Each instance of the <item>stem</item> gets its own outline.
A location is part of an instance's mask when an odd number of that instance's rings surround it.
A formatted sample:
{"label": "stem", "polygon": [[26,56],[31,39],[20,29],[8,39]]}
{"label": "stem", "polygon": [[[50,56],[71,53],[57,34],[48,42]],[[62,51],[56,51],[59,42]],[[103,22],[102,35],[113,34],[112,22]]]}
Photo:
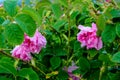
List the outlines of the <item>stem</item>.
{"label": "stem", "polygon": [[0,54],[1,53],[6,56],[16,60],[17,58],[14,57],[10,55],[2,50],[0,50]]}
{"label": "stem", "polygon": [[[71,34],[70,27],[71,29],[70,21],[69,10],[70,12],[69,8],[67,14],[68,12],[67,16],[68,14],[68,47],[67,54],[68,52],[67,57],[67,63],[69,60],[70,48],[70,34],[71,36],[70,32]],[[70,1],[68,1],[69,6],[70,5]]]}
{"label": "stem", "polygon": [[[16,58],[7,53],[2,50],[0,50],[0,54],[1,53],[6,56],[16,60],[20,60]],[[43,74],[46,75],[43,71],[36,66],[35,66],[30,63],[27,64],[32,67]],[[27,63],[25,61],[22,62]]]}
{"label": "stem", "polygon": [[103,62],[103,66],[100,68],[99,80],[102,80],[102,77],[104,73],[106,70],[105,62]]}
{"label": "stem", "polygon": [[33,64],[28,63],[29,65],[38,71],[45,75],[47,74],[45,73],[40,69],[36,66],[32,65]]}
{"label": "stem", "polygon": [[7,51],[8,50],[8,51],[13,49],[1,49],[0,50],[1,51]]}

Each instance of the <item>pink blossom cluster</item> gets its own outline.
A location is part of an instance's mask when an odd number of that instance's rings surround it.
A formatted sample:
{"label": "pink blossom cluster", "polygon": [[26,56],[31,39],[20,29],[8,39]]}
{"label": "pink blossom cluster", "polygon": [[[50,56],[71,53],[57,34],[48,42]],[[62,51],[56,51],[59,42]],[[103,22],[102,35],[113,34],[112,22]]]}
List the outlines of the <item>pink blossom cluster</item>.
{"label": "pink blossom cluster", "polygon": [[36,31],[33,37],[30,37],[26,34],[24,34],[24,40],[22,44],[18,46],[15,47],[11,52],[13,57],[19,58],[20,59],[24,61],[28,61],[32,59],[31,53],[35,54],[36,52],[38,54],[43,47],[45,47],[47,42],[45,37],[37,30]]}
{"label": "pink blossom cluster", "polygon": [[86,46],[88,50],[89,49],[94,48],[98,50],[100,50],[101,49],[103,44],[100,36],[99,38],[96,33],[97,33],[97,28],[95,23],[92,23],[92,27],[87,27],[80,25],[77,27],[81,30],[77,35],[77,40],[81,43],[81,47],[82,47]]}

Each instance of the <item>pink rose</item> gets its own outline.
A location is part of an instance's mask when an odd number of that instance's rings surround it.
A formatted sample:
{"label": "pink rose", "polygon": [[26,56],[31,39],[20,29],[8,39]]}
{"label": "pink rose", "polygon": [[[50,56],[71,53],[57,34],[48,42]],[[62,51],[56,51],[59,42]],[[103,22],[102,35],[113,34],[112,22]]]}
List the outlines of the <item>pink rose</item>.
{"label": "pink rose", "polygon": [[86,47],[88,48],[86,49],[96,48],[98,50],[102,48],[102,42],[101,38],[98,37],[96,33],[97,32],[97,28],[95,23],[92,23],[92,27],[85,27],[81,25],[80,25],[77,27],[81,30],[77,35],[77,39],[80,43],[81,41],[81,47],[87,46]]}
{"label": "pink rose", "polygon": [[24,61],[28,61],[31,60],[32,57],[31,56],[29,51],[23,46],[16,46],[11,52],[13,57],[19,58]]}
{"label": "pink rose", "polygon": [[41,49],[41,48],[45,47],[47,42],[45,37],[43,36],[42,35],[37,29],[33,37],[30,37],[25,34],[25,38],[23,44],[22,42],[23,47],[24,45],[28,50],[29,51],[32,53],[39,53]]}
{"label": "pink rose", "polygon": [[32,53],[39,53],[42,47],[45,47],[47,42],[45,37],[43,36],[42,35],[37,29],[35,33],[35,34],[31,39],[31,45],[30,49]]}
{"label": "pink rose", "polygon": [[43,36],[42,35],[37,29],[33,37],[29,37],[27,34],[24,34],[24,39],[23,43],[19,46],[17,46],[11,51],[12,55],[13,56],[17,58],[19,58],[25,61],[27,61],[31,59],[31,54],[29,53],[39,53],[41,49],[41,48],[45,47],[47,42],[45,37]]}

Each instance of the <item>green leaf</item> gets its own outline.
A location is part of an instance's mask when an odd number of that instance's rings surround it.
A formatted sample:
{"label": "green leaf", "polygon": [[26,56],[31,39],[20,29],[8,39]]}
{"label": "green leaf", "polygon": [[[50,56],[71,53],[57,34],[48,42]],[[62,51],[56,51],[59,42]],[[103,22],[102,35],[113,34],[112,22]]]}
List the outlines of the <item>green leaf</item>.
{"label": "green leaf", "polygon": [[71,20],[76,18],[79,13],[79,11],[74,11],[71,15],[71,17],[70,15]]}
{"label": "green leaf", "polygon": [[38,12],[33,9],[28,7],[24,7],[22,11],[26,14],[30,15],[34,20],[35,21],[36,21],[39,26],[41,25],[42,21],[42,20]]}
{"label": "green leaf", "polygon": [[63,50],[62,48],[58,48],[55,50],[56,56],[66,56],[67,54],[66,50]]}
{"label": "green leaf", "polygon": [[117,5],[120,9],[120,0],[113,0]]}
{"label": "green leaf", "polygon": [[28,34],[29,36],[33,36],[36,30],[36,26],[35,21],[32,19],[33,18],[26,14],[20,14],[18,15],[17,15],[15,19],[18,24],[22,30]]}
{"label": "green leaf", "polygon": [[112,61],[118,63],[120,63],[120,51],[116,53],[115,53],[112,58]]}
{"label": "green leaf", "polygon": [[57,80],[68,80],[68,76],[69,77],[67,72],[66,72],[62,70],[60,71],[59,72],[59,73],[57,77]]}
{"label": "green leaf", "polygon": [[64,7],[68,7],[68,3],[67,0],[59,0],[59,1]]}
{"label": "green leaf", "polygon": [[110,62],[110,59],[108,54],[100,54],[98,58],[100,60],[106,62]]}
{"label": "green leaf", "polygon": [[117,24],[116,27],[116,33],[118,36],[119,38],[120,36],[120,24]]}
{"label": "green leaf", "polygon": [[64,20],[58,20],[53,26],[53,28],[59,32],[59,29],[67,22]]}
{"label": "green leaf", "polygon": [[7,13],[11,16],[15,16],[17,12],[16,5],[17,7],[17,0],[5,0],[4,3],[4,8]]}
{"label": "green leaf", "polygon": [[102,32],[103,31],[106,25],[105,21],[106,23],[106,21],[104,16],[102,15],[100,15],[97,20],[97,24],[98,30],[99,28]]}
{"label": "green leaf", "polygon": [[106,43],[110,43],[113,42],[116,37],[116,34],[114,25],[107,25],[102,33],[102,41]]}
{"label": "green leaf", "polygon": [[0,80],[13,80],[4,76],[0,76]]}
{"label": "green leaf", "polygon": [[85,73],[90,70],[90,64],[89,63],[85,58],[81,57],[80,56],[79,62],[78,66],[79,64],[79,68],[82,73],[81,74]]}
{"label": "green leaf", "polygon": [[7,26],[10,22],[10,20],[5,20],[2,24],[2,26]]}
{"label": "green leaf", "polygon": [[61,64],[61,60],[60,57],[53,57],[50,59],[50,63],[53,69],[54,69],[58,68]]}
{"label": "green leaf", "polygon": [[1,25],[4,21],[4,18],[2,17],[0,17],[0,23]]}
{"label": "green leaf", "polygon": [[28,80],[39,80],[39,78],[36,72],[30,68],[25,68],[21,69],[18,73],[18,76],[22,77]]}
{"label": "green leaf", "polygon": [[24,38],[24,33],[21,29],[17,24],[12,24],[14,23],[11,24],[6,26],[4,32],[5,36],[9,43],[16,45],[18,45],[22,43]]}
{"label": "green leaf", "polygon": [[95,57],[97,55],[97,51],[94,49],[89,49],[91,50],[87,50],[87,51],[91,58]]}
{"label": "green leaf", "polygon": [[120,17],[120,9],[112,9],[110,12],[110,13],[112,16],[112,18]]}
{"label": "green leaf", "polygon": [[91,60],[90,63],[92,69],[95,68],[100,68],[102,66],[102,62],[98,60]]}
{"label": "green leaf", "polygon": [[13,65],[9,64],[11,63],[5,62],[0,62],[0,73],[10,73],[14,75],[15,76],[17,72]]}
{"label": "green leaf", "polygon": [[5,47],[5,39],[3,34],[0,34],[0,49]]}
{"label": "green leaf", "polygon": [[62,10],[60,8],[59,4],[52,4],[52,10],[57,20],[58,19],[60,18],[62,14]]}

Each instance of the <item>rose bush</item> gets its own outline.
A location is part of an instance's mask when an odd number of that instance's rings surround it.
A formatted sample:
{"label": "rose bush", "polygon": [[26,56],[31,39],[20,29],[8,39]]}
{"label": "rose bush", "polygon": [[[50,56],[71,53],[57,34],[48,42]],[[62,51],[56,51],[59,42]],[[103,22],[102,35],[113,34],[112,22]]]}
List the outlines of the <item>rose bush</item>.
{"label": "rose bush", "polygon": [[119,80],[120,74],[120,16],[120,0],[4,0],[3,3],[0,3],[0,80]]}

